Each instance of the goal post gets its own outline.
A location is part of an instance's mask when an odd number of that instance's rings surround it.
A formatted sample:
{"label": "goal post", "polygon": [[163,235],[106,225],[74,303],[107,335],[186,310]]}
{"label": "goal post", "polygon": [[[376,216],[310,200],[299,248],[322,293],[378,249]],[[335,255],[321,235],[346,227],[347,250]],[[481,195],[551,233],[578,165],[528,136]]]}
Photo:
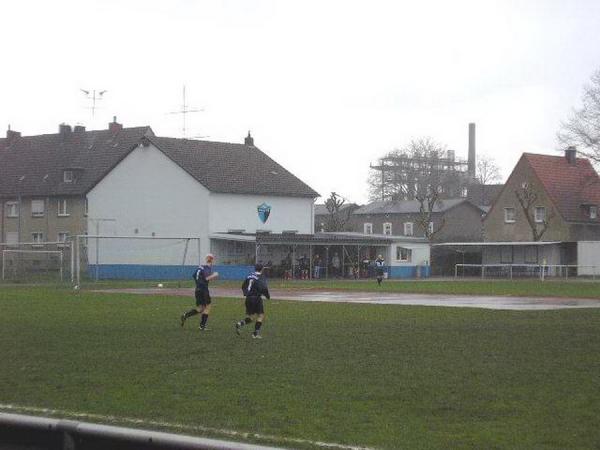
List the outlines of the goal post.
{"label": "goal post", "polygon": [[145,236],[83,235],[78,235],[74,237],[74,249],[71,260],[72,274],[72,284],[80,286],[83,281],[93,281],[113,279],[128,280],[179,280],[189,278],[192,268],[197,266],[202,259],[202,238],[195,236],[183,236],[167,237]]}

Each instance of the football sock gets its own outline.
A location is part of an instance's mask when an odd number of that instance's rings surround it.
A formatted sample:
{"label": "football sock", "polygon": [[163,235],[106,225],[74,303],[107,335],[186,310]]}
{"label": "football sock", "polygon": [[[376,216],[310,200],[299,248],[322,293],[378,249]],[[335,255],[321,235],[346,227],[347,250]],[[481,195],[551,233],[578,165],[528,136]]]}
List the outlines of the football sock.
{"label": "football sock", "polygon": [[199,313],[198,312],[196,309],[192,309],[184,314],[184,318],[186,319]]}
{"label": "football sock", "polygon": [[262,322],[257,321],[255,324],[255,329],[254,333],[256,336],[259,332],[262,325]]}
{"label": "football sock", "polygon": [[201,318],[201,322],[200,326],[203,327],[205,327],[208,319],[208,314],[202,314]]}

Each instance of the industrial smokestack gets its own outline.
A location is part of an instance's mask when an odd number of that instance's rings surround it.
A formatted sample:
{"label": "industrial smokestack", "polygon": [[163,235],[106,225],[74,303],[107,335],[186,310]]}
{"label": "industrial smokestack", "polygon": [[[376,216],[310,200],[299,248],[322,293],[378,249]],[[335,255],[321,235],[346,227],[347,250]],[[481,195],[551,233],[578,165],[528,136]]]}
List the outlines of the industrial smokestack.
{"label": "industrial smokestack", "polygon": [[475,178],[476,174],[476,142],[475,127],[475,123],[469,123],[469,130],[468,153],[468,173],[471,178]]}

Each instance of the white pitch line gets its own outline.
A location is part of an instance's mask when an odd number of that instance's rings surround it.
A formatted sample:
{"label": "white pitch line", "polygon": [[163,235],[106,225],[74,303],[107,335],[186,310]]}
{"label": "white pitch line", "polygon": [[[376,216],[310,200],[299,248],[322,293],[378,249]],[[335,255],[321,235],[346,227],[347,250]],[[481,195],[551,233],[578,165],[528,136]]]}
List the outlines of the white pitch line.
{"label": "white pitch line", "polygon": [[0,412],[23,412],[45,414],[73,418],[91,420],[97,420],[112,423],[126,423],[136,425],[169,428],[192,432],[203,432],[232,437],[245,438],[245,439],[252,438],[276,442],[283,442],[299,444],[307,444],[323,448],[347,450],[376,450],[371,448],[308,440],[306,439],[282,437],[243,432],[193,425],[187,425],[158,421],[98,414],[59,410],[46,408],[5,404],[0,403]]}

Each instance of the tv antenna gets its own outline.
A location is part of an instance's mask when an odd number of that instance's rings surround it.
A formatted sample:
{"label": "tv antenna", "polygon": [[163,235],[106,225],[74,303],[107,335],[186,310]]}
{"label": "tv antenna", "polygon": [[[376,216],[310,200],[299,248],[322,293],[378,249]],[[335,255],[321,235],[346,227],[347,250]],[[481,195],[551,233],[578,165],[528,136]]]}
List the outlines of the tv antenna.
{"label": "tv antenna", "polygon": [[94,117],[96,108],[97,108],[96,103],[97,101],[101,101],[103,99],[103,95],[108,91],[106,90],[90,90],[80,89],[91,102],[91,107],[87,107],[91,109],[92,113],[92,117]]}
{"label": "tv antenna", "polygon": [[205,109],[192,108],[187,105],[186,98],[186,87],[187,86],[183,85],[182,100],[182,105],[180,110],[169,112],[168,114],[182,114],[182,136],[185,140],[186,136],[186,118],[187,114],[201,112]]}

